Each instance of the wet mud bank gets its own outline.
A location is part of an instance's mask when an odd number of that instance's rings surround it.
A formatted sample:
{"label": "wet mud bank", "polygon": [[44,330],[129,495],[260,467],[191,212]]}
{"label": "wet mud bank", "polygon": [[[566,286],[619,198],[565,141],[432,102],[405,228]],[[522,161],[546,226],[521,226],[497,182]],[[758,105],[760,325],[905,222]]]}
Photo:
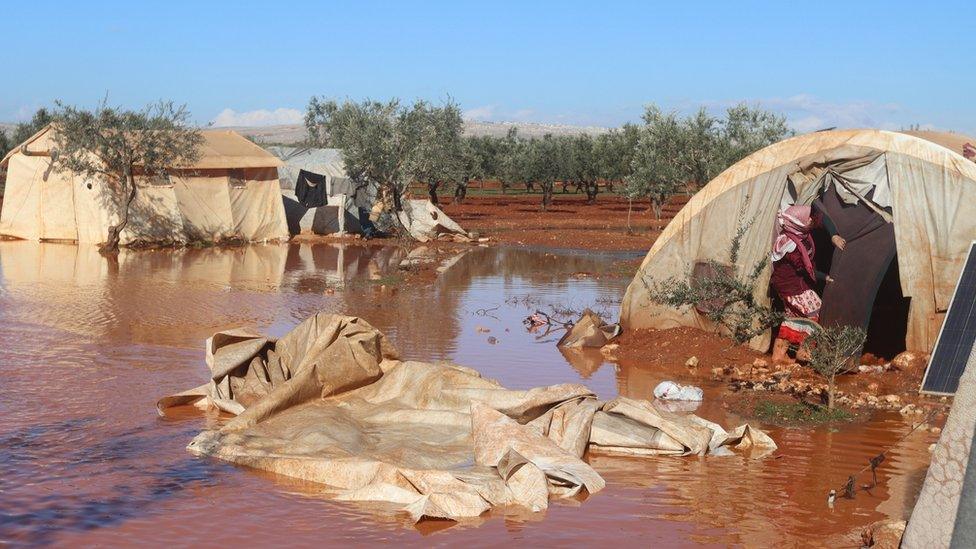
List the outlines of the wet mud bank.
{"label": "wet mud bank", "polygon": [[[581,506],[569,501],[554,503],[545,513],[529,514],[512,509],[495,509],[471,523],[423,522],[416,525],[386,509],[342,504],[323,496],[325,487],[195,457],[185,450],[194,434],[227,420],[217,415],[157,417],[153,406],[158,397],[196,384],[207,375],[202,341],[217,330],[244,327],[281,336],[313,313],[330,312],[361,316],[387,335],[407,359],[461,363],[514,390],[578,381],[606,400],[619,395],[647,400],[660,380],[694,381],[706,394],[695,414],[725,426],[754,421],[728,405],[729,382],[710,377],[711,368],[759,356],[722,357],[712,366],[690,340],[676,339],[673,352],[641,352],[561,351],[554,346],[561,333],[528,332],[521,321],[535,310],[596,311],[613,319],[631,274],[602,255],[489,246],[434,247],[425,252],[412,247],[306,242],[236,248],[124,251],[111,269],[93,247],[0,241],[0,374],[6,379],[0,398],[0,540],[18,543],[117,545],[139,539],[151,543],[273,543],[286,534],[292,543],[396,543],[409,545],[522,542],[548,544],[629,542],[636,536],[659,545],[747,545],[856,543],[859,529],[876,521],[908,514],[925,473],[935,433],[918,430],[894,445],[913,425],[896,410],[873,410],[865,420],[823,427],[763,425],[780,449],[763,461],[740,457],[664,458],[586,457],[605,477],[608,487]],[[893,445],[872,489],[827,506],[826,491],[842,484],[880,450]],[[702,375],[688,372],[686,353],[700,354]]]}

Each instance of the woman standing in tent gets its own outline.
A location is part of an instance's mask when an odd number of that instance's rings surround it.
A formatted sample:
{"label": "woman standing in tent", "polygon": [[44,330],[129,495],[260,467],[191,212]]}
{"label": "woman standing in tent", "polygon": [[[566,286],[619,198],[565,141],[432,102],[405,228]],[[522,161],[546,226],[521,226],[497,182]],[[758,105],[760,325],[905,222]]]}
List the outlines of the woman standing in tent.
{"label": "woman standing in tent", "polygon": [[[819,328],[818,324],[821,305],[821,299],[814,289],[818,281],[834,282],[831,278],[815,269],[815,246],[811,231],[823,227],[823,215],[819,212],[814,212],[810,206],[791,206],[779,212],[776,221],[776,229],[771,256],[773,271],[771,278],[772,287],[784,303],[786,318],[780,327],[773,348],[772,360],[776,363],[789,362],[787,354],[791,344],[799,347],[807,337]],[[838,235],[834,235],[831,240],[842,251],[847,243]]]}

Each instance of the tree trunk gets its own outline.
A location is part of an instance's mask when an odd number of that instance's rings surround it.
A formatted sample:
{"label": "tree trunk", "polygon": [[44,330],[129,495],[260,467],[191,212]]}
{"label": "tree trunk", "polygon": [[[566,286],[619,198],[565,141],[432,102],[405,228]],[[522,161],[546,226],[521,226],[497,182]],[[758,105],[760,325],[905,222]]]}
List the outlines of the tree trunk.
{"label": "tree trunk", "polygon": [[662,219],[664,203],[663,199],[657,198],[652,198],[652,208],[655,214],[657,220]]}
{"label": "tree trunk", "polygon": [[606,184],[606,189],[608,193],[613,193],[614,191],[613,185],[613,181],[607,179]]}
{"label": "tree trunk", "polygon": [[438,182],[436,183],[428,183],[428,193],[430,202],[435,206],[439,206],[439,199],[437,194],[440,183]]}
{"label": "tree trunk", "polygon": [[589,181],[585,183],[585,189],[587,197],[587,204],[595,204],[599,189],[598,183],[595,181]]}
{"label": "tree trunk", "polygon": [[631,215],[633,207],[633,198],[628,196],[628,202],[627,225],[628,229],[627,233],[628,235],[633,234],[633,231],[631,221]]}
{"label": "tree trunk", "polygon": [[[106,242],[100,247],[99,251],[103,254],[116,254],[119,252],[120,236],[128,223],[130,207],[136,195],[136,187],[133,176],[131,172],[131,168],[127,168],[123,179],[128,188],[121,214],[121,219],[118,223],[109,227]],[[126,192],[125,187],[122,192]]]}
{"label": "tree trunk", "polygon": [[527,193],[534,192],[535,190],[534,183],[532,182],[526,182],[525,184]]}
{"label": "tree trunk", "polygon": [[465,179],[456,185],[454,192],[454,198],[456,204],[463,204],[464,199],[465,199],[469,180]]}
{"label": "tree trunk", "polygon": [[543,212],[547,211],[552,202],[552,197],[554,182],[541,182],[542,190],[542,196],[541,209]]}
{"label": "tree trunk", "polygon": [[829,378],[828,389],[828,404],[827,402],[828,411],[832,411],[834,409],[835,389],[835,375],[831,375]]}

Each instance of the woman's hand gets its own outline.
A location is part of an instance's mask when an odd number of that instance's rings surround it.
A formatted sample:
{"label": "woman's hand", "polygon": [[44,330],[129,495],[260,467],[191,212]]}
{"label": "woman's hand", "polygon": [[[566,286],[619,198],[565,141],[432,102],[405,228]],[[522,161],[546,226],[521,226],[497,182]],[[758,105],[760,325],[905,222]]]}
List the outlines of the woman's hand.
{"label": "woman's hand", "polygon": [[835,235],[831,237],[831,241],[835,246],[837,248],[842,251],[846,248],[846,240],[839,235]]}

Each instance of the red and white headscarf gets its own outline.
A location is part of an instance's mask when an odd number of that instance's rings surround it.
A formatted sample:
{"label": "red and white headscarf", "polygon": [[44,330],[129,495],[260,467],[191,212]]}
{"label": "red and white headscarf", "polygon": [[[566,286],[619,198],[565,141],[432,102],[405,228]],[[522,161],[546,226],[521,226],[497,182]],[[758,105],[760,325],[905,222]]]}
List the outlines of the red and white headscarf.
{"label": "red and white headscarf", "polygon": [[773,262],[780,260],[789,253],[795,250],[800,250],[804,266],[811,278],[815,280],[815,272],[812,260],[812,256],[814,252],[814,243],[810,233],[812,222],[811,206],[791,206],[777,213],[774,239],[771,257]]}

